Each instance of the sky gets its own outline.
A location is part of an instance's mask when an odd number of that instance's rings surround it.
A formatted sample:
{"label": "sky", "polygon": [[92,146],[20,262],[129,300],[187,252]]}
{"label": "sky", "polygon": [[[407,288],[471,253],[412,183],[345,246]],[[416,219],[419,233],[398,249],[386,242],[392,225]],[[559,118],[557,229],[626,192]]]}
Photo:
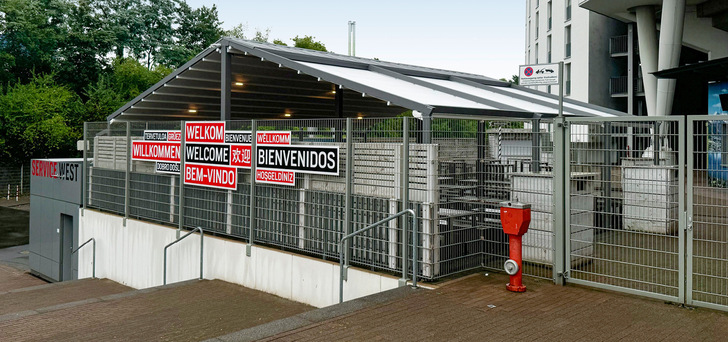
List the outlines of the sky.
{"label": "sky", "polygon": [[378,0],[360,1],[299,1],[199,0],[186,0],[194,8],[216,4],[224,29],[229,29],[238,24],[247,24],[249,36],[254,36],[256,29],[263,31],[270,28],[269,41],[279,39],[292,46],[290,38],[307,35],[313,36],[331,51],[342,54],[348,54],[347,41],[348,21],[356,21],[356,56],[408,64],[474,73],[494,78],[508,78],[518,73],[518,66],[524,63],[525,27],[525,0],[478,0],[464,1],[456,0],[382,1]]}

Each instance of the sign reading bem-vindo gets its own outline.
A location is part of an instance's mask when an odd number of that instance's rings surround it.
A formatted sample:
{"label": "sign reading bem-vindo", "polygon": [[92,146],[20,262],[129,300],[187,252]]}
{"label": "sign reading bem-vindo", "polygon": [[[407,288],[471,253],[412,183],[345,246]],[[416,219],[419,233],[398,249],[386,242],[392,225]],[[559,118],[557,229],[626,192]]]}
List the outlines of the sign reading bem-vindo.
{"label": "sign reading bem-vindo", "polygon": [[339,147],[303,145],[291,146],[291,131],[262,131],[256,133],[257,156],[253,158],[251,151],[251,131],[226,130],[224,122],[205,122],[186,122],[184,129],[184,171],[180,167],[181,132],[171,131],[148,130],[144,132],[143,140],[132,141],[132,160],[155,161],[155,172],[179,174],[182,170],[185,184],[225,189],[237,189],[237,168],[250,169],[252,161],[256,162],[255,182],[287,185],[294,186],[296,173],[305,173],[331,175],[339,175]]}

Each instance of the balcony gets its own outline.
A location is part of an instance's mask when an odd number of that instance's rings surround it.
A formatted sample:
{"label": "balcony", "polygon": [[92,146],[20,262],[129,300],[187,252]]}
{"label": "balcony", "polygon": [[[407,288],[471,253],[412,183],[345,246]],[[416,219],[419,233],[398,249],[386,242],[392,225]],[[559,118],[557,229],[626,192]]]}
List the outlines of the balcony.
{"label": "balcony", "polygon": [[611,77],[609,87],[611,97],[626,97],[628,94],[628,78],[625,76],[620,76],[618,77]]}
{"label": "balcony", "polygon": [[612,57],[627,56],[628,50],[628,35],[624,35],[620,36],[611,37],[609,43],[610,41],[610,53]]}
{"label": "balcony", "polygon": [[[611,97],[627,97],[629,93],[628,90],[628,80],[627,76],[621,76],[617,77],[611,77],[609,87]],[[641,96],[644,95],[644,88],[642,78],[634,78],[634,89],[635,95]]]}

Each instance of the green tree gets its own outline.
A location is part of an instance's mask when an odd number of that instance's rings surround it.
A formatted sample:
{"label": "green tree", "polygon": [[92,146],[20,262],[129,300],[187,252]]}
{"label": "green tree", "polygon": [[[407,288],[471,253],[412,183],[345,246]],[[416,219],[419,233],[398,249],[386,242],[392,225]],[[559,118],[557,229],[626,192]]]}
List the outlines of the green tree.
{"label": "green tree", "polygon": [[9,87],[6,93],[0,96],[0,150],[5,164],[18,164],[30,158],[35,158],[52,156],[57,157],[65,157],[73,155],[75,147],[75,142],[80,136],[80,130],[76,127],[69,125],[69,119],[81,110],[81,106],[78,96],[68,88],[55,83],[53,75],[34,76],[28,84],[15,84]]}
{"label": "green tree", "polygon": [[60,44],[65,40],[66,31],[65,26],[66,15],[70,4],[65,0],[0,0],[0,31],[2,35],[2,44],[0,44],[0,80],[4,84],[17,81],[26,82],[33,78],[33,73],[48,73],[53,71],[58,57],[56,53]]}
{"label": "green tree", "polygon": [[517,75],[512,75],[510,80],[508,80],[504,78],[501,78],[498,80],[502,81],[517,85],[519,84],[519,76]]}
{"label": "green tree", "polygon": [[301,38],[297,37],[291,39],[294,43],[295,47],[313,50],[323,51],[326,52],[327,50],[324,44],[318,41],[314,41],[315,37],[311,36],[305,36]]}
{"label": "green tree", "polygon": [[176,27],[174,34],[174,43],[167,47],[161,51],[161,63],[174,68],[183,64],[200,52],[219,39],[223,33],[221,26],[222,22],[219,21],[217,9],[215,5],[209,8],[204,6],[197,9],[192,9],[185,2],[180,2],[175,21]]}
{"label": "green tree", "polygon": [[81,94],[82,90],[89,84],[95,82],[109,63],[107,56],[115,44],[115,35],[97,12],[98,0],[81,0],[71,5],[68,17],[68,28],[66,40],[62,43],[59,53],[60,59],[59,66],[55,69],[61,83],[67,84],[77,93]]}

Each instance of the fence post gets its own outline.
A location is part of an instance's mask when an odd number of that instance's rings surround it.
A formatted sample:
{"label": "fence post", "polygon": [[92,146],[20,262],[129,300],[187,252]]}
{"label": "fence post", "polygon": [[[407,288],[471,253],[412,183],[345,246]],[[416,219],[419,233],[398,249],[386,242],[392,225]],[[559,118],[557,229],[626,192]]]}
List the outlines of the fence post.
{"label": "fence post", "polygon": [[540,119],[533,119],[532,122],[533,127],[532,128],[532,164],[531,171],[536,173],[540,172],[541,156],[540,130]]}
{"label": "fence post", "polygon": [[[352,133],[353,129],[353,122],[352,118],[346,118],[346,170],[345,199],[344,232],[345,236],[353,232],[352,225],[352,201],[353,171],[353,162],[354,158],[353,143],[353,137]],[[345,255],[344,267],[348,267],[351,256],[351,252],[349,238],[344,243],[343,247],[345,250],[344,257]],[[346,275],[346,271],[342,274]]]}
{"label": "fence post", "polygon": [[256,160],[257,146],[257,124],[256,120],[251,120],[251,161],[250,198],[250,223],[249,242],[246,248],[246,256],[250,257],[252,253],[252,247],[254,243],[256,220],[255,190],[256,170],[257,158]]}
{"label": "fence post", "polygon": [[554,250],[553,269],[553,274],[554,282],[558,285],[564,285],[566,270],[566,245],[567,233],[565,215],[570,211],[566,208],[565,187],[565,179],[567,179],[565,157],[566,159],[566,146],[569,142],[566,132],[565,121],[563,117],[554,118],[554,139],[553,143],[554,155],[553,182],[553,205],[552,210],[554,239],[553,246]]}
{"label": "fence post", "polygon": [[[403,137],[403,144],[400,167],[401,171],[401,186],[402,210],[409,209],[409,124],[408,117],[403,117],[402,125]],[[402,277],[399,282],[400,287],[406,285],[408,262],[408,248],[407,229],[409,225],[408,219],[405,214],[401,219],[402,225],[402,246],[401,250],[402,256]],[[412,272],[413,278],[417,276],[417,271],[413,268]],[[412,241],[413,246],[416,246],[417,241]],[[412,227],[412,229],[416,229],[418,227]]]}
{"label": "fence post", "polygon": [[24,168],[24,164],[21,164],[20,175],[20,194],[23,194],[23,186]]}
{"label": "fence post", "polygon": [[184,222],[184,184],[185,162],[185,143],[186,139],[185,122],[180,120],[180,129],[181,135],[180,140],[180,159],[179,200],[179,207],[178,211],[179,215],[178,224],[178,229],[176,233],[176,239],[179,239]]}
{"label": "fence post", "polygon": [[130,175],[132,162],[131,161],[131,149],[130,122],[126,121],[126,162],[125,185],[124,215],[124,220],[123,224],[125,227],[129,216],[130,189]]}
{"label": "fence post", "polygon": [[81,186],[82,194],[82,207],[81,214],[83,217],[86,207],[87,209],[88,193],[89,189],[88,176],[89,170],[90,168],[88,164],[88,153],[87,155],[88,146],[87,142],[88,136],[88,122],[84,122],[83,127],[83,181]]}

